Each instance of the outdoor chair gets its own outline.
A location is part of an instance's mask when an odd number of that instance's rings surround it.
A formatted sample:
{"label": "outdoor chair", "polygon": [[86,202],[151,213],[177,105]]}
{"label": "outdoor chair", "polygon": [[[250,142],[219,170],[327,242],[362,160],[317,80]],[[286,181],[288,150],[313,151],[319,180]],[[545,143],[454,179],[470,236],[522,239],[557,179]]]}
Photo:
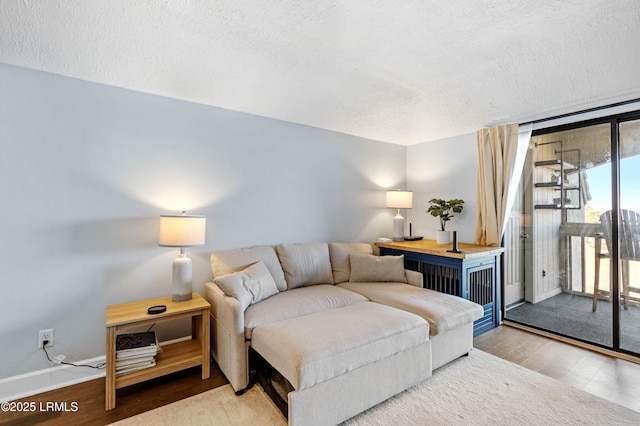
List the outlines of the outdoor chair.
{"label": "outdoor chair", "polygon": [[[640,261],[640,214],[634,211],[621,209],[618,238],[619,240],[619,257],[621,265],[619,269],[620,281],[622,283],[621,296],[622,303],[625,309],[629,300],[640,301],[640,298],[631,296],[630,293],[640,293],[640,282],[630,282],[630,276],[629,261]],[[596,237],[595,270],[595,276],[593,296],[593,304],[592,311],[596,313],[598,297],[600,293],[606,293],[599,289],[600,261],[611,257],[612,249],[612,211],[610,210],[600,215],[600,220],[603,232]],[[602,253],[602,239],[605,240],[608,251],[607,253]]]}

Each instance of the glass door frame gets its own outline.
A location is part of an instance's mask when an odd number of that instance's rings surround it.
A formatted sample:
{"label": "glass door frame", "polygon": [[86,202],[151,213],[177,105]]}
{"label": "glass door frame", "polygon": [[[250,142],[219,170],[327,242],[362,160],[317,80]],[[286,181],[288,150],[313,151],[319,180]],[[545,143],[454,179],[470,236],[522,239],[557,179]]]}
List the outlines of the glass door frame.
{"label": "glass door frame", "polygon": [[[640,119],[640,110],[585,120],[534,130],[531,137],[592,126],[606,124],[610,125],[611,179],[611,209],[613,214],[612,223],[612,234],[613,246],[611,250],[611,283],[612,319],[612,347],[568,336],[562,336],[567,338],[602,347],[606,349],[635,356],[640,356],[640,354],[626,350],[620,347],[620,294],[621,296],[619,277],[620,268],[619,255],[619,231],[620,193],[620,148],[619,127],[621,123]],[[506,312],[504,305],[502,309],[503,320]],[[560,334],[549,330],[543,330],[553,334]],[[505,273],[502,267],[500,272]]]}

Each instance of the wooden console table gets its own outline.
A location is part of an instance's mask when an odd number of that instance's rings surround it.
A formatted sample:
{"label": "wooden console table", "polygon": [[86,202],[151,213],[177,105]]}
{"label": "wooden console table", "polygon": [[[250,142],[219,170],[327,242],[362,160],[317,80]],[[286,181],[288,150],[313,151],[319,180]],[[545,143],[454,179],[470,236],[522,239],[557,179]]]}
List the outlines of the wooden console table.
{"label": "wooden console table", "polygon": [[[197,293],[193,293],[192,299],[179,302],[173,302],[171,297],[162,298],[111,306],[106,307],[106,384],[105,409],[110,410],[116,407],[116,389],[169,374],[174,372],[201,365],[203,380],[209,378],[210,372],[210,363],[209,359],[210,347],[210,304]],[[162,347],[163,351],[156,356],[156,366],[116,377],[115,363],[116,359],[116,336],[119,331],[133,327],[148,326],[158,322],[174,320],[187,317],[192,319],[192,338],[187,340]],[[147,313],[147,308],[156,305],[166,305],[167,311],[160,314],[152,315]]]}
{"label": "wooden console table", "polygon": [[432,240],[421,240],[387,243],[376,243],[380,250],[380,255],[405,255],[405,268],[423,273],[425,288],[459,296],[482,305],[484,309],[483,317],[474,322],[474,337],[500,325],[500,280],[498,272],[499,256],[505,250],[501,247],[490,247],[459,243],[459,250],[464,253],[453,253],[446,251],[452,248],[451,244],[442,245]]}

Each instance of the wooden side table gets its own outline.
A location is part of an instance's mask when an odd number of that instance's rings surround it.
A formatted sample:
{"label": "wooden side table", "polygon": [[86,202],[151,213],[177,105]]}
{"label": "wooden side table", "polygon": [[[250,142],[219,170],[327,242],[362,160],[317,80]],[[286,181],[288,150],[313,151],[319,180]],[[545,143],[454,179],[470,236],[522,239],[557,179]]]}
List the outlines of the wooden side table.
{"label": "wooden side table", "polygon": [[[128,386],[185,369],[200,365],[202,366],[202,380],[210,377],[210,363],[209,359],[210,349],[210,305],[199,293],[194,293],[191,300],[179,302],[173,302],[170,297],[154,299],[118,305],[114,305],[106,307],[106,385],[105,410],[110,410],[116,407],[116,389]],[[162,352],[156,356],[156,366],[126,374],[116,377],[115,363],[116,359],[116,338],[118,331],[137,326],[151,325],[155,323],[179,319],[186,317],[192,318],[192,338],[174,344],[162,346]],[[153,315],[147,314],[147,308],[156,305],[166,305],[167,309],[164,313]]]}

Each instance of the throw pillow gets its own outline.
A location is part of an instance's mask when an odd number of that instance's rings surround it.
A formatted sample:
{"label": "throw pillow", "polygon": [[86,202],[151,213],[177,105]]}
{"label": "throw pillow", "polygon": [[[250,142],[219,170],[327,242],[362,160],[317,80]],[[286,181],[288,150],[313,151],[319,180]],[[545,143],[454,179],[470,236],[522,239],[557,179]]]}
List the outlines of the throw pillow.
{"label": "throw pillow", "polygon": [[328,244],[321,241],[321,243],[301,243],[281,244],[276,247],[277,253],[284,272],[288,289],[319,284],[334,284],[330,260]]}
{"label": "throw pillow", "polygon": [[329,247],[330,259],[333,272],[334,280],[336,284],[349,281],[350,273],[350,263],[349,254],[372,254],[373,252],[371,244],[363,243],[329,243]]}
{"label": "throw pillow", "polygon": [[287,289],[287,285],[285,281],[284,273],[281,266],[274,247],[268,246],[257,246],[245,248],[218,251],[211,253],[211,265],[214,278],[240,271],[261,260],[266,266],[274,280],[279,291],[283,291]]}
{"label": "throw pillow", "polygon": [[237,299],[245,309],[250,305],[279,293],[274,280],[266,266],[261,260],[241,271],[215,278],[215,282],[226,295]]}
{"label": "throw pillow", "polygon": [[351,271],[349,281],[352,282],[396,282],[407,283],[404,267],[404,255],[396,256],[378,256],[370,254],[350,254],[350,263]]}

